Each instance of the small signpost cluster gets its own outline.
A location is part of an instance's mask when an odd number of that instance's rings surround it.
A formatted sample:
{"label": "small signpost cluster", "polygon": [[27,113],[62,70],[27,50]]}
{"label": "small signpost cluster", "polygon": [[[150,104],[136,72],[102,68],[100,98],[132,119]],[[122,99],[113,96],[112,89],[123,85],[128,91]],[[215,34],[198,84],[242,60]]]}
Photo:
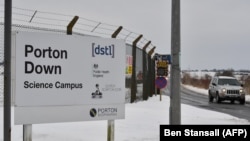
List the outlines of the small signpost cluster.
{"label": "small signpost cluster", "polygon": [[155,84],[158,89],[160,89],[160,102],[162,98],[161,97],[161,89],[165,88],[167,85],[167,81],[166,77],[168,76],[168,66],[171,62],[171,56],[169,55],[161,55],[157,54],[155,55],[156,71],[156,77]]}

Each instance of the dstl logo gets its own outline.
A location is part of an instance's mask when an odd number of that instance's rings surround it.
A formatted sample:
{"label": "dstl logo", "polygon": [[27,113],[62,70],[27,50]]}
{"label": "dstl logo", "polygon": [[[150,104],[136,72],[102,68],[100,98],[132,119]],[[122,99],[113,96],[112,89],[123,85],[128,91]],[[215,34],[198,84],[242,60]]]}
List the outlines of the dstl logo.
{"label": "dstl logo", "polygon": [[113,44],[106,46],[102,46],[98,44],[97,45],[94,43],[92,43],[92,57],[95,57],[97,55],[102,55],[111,56],[113,59],[115,55],[114,52],[114,46],[115,48],[114,44]]}

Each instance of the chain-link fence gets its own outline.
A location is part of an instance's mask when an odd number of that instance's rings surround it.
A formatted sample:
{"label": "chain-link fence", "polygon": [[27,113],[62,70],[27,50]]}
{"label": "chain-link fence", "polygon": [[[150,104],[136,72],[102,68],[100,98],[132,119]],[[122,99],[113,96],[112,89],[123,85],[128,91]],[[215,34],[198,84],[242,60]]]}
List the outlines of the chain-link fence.
{"label": "chain-link fence", "polygon": [[[154,45],[150,42],[145,50],[141,49],[150,41],[143,37],[142,37],[136,45],[136,57],[132,55],[133,42],[140,34],[131,31],[123,27],[119,33],[116,38],[125,40],[126,44],[127,65],[126,68],[126,86],[127,90],[126,95],[126,101],[129,102],[131,101],[131,81],[133,81],[131,78],[132,74],[131,69],[131,63],[129,63],[131,60],[136,59],[135,71],[136,83],[136,99],[141,100],[144,93],[148,93],[146,97],[150,96],[153,93],[148,91],[143,93],[143,84],[146,83],[144,78],[152,77],[149,72],[155,69],[150,67],[152,62],[151,55],[147,53],[154,48]],[[48,12],[44,12],[36,10],[25,9],[21,8],[13,7],[12,11],[12,31],[17,31],[40,32],[46,32],[62,34],[67,34],[67,26],[74,17],[73,15],[68,15]],[[106,38],[111,38],[112,34],[121,26],[117,26],[95,21],[80,17],[76,23],[73,28],[73,34],[76,36],[96,36]],[[0,9],[0,73],[0,102],[3,98],[3,76],[4,70],[3,66],[4,54],[4,15],[4,11]],[[143,73],[143,62],[145,63],[146,67]],[[151,84],[153,83],[151,79],[146,79],[151,81],[146,82]],[[143,55],[147,56],[143,61]],[[5,8],[1,5],[0,5],[1,9]]]}

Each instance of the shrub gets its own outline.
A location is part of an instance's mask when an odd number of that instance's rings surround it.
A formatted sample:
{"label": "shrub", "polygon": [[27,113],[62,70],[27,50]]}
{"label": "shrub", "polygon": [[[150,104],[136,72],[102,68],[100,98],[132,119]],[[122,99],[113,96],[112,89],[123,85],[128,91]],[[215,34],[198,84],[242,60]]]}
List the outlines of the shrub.
{"label": "shrub", "polygon": [[199,78],[200,77],[196,76],[190,77],[192,76],[188,73],[184,73],[182,79],[182,84],[189,85],[200,88],[207,89],[208,89],[210,81],[211,81],[211,75],[210,77],[207,73],[206,75]]}

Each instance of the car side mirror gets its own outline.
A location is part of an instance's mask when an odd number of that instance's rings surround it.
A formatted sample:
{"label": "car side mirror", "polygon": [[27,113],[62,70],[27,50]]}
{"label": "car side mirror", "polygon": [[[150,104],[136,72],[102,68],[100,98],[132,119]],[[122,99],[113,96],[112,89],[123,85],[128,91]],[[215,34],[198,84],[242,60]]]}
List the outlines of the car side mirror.
{"label": "car side mirror", "polygon": [[216,84],[214,83],[211,84],[214,86],[216,86]]}

